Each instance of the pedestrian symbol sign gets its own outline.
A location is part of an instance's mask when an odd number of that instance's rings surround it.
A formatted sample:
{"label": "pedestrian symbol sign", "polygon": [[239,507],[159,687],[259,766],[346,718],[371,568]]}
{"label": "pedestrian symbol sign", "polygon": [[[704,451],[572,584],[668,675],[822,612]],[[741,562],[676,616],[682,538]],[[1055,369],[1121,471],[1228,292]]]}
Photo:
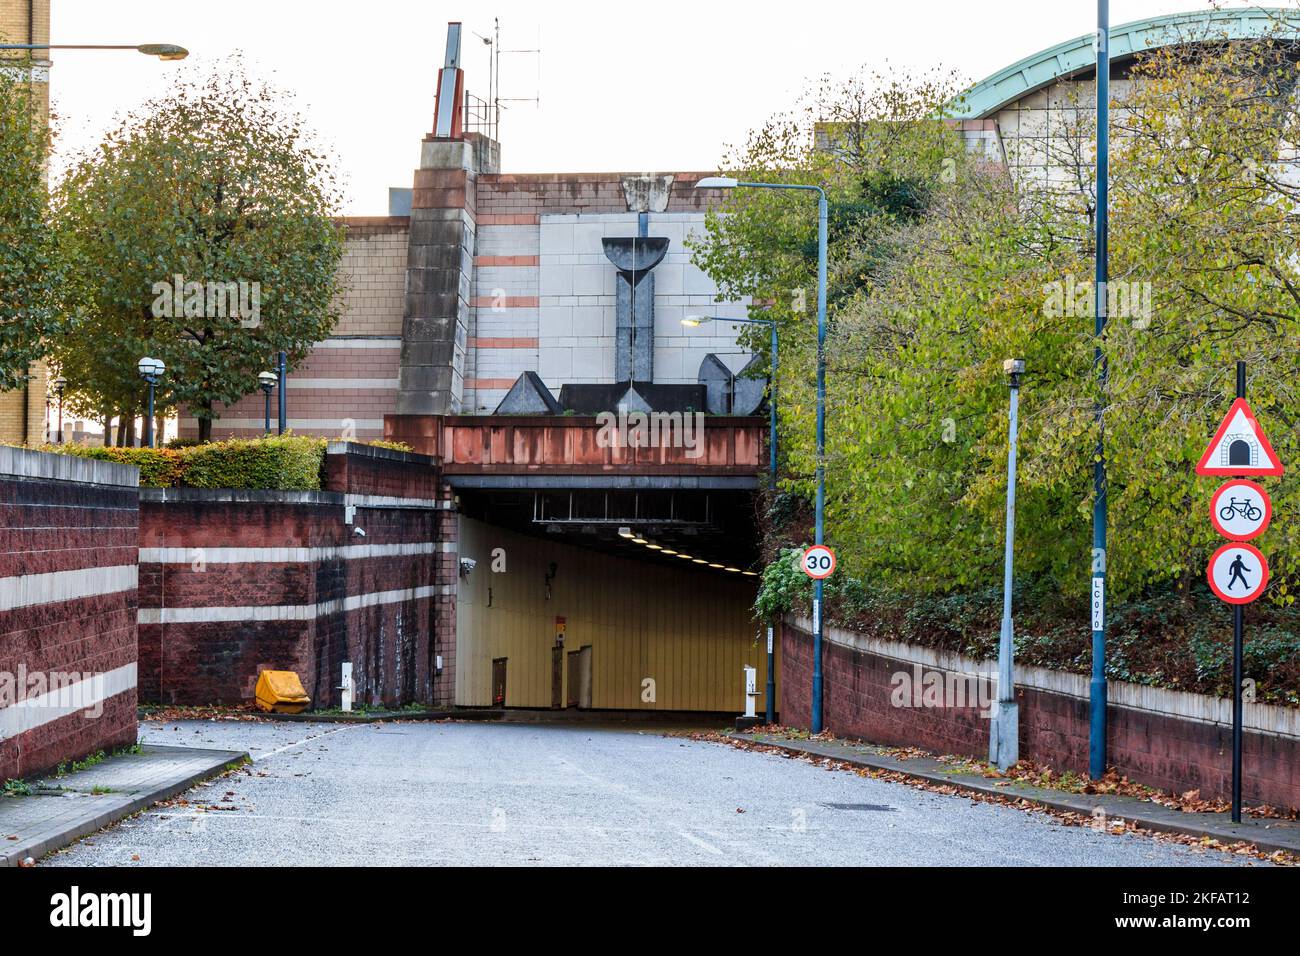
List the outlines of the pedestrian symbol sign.
{"label": "pedestrian symbol sign", "polygon": [[1285,470],[1245,399],[1238,398],[1234,402],[1196,467],[1196,473],[1202,475],[1235,476],[1253,476],[1257,475],[1280,476]]}
{"label": "pedestrian symbol sign", "polygon": [[1252,545],[1241,543],[1229,543],[1218,549],[1211,558],[1207,570],[1207,576],[1210,587],[1220,599],[1230,604],[1241,605],[1253,602],[1262,592],[1270,577],[1266,557]]}

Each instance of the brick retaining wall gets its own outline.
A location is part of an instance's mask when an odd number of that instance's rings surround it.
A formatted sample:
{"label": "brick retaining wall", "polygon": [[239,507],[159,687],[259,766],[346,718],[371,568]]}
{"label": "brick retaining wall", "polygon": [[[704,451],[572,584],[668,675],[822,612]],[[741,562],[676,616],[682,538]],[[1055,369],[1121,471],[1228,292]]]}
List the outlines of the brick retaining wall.
{"label": "brick retaining wall", "polygon": [[[454,602],[456,574],[454,543],[446,550],[447,528],[454,520],[449,491],[441,488],[429,458],[345,443],[330,443],[326,458],[323,492],[141,489],[140,588],[141,697],[168,704],[235,703],[251,700],[258,673],[264,669],[295,670],[317,707],[339,706],[341,663],[351,661],[357,705],[451,704],[453,691],[454,624],[447,628],[446,595]],[[448,665],[438,674],[437,655]]]}
{"label": "brick retaining wall", "polygon": [[[824,729],[834,734],[891,746],[912,746],[935,752],[987,758],[989,721],[983,716],[976,693],[944,695],[943,706],[896,706],[896,702],[925,703],[895,691],[905,683],[894,675],[906,674],[908,687],[934,673],[950,687],[974,688],[972,681],[983,681],[984,700],[991,700],[996,664],[922,647],[868,638],[836,628],[827,628],[823,645]],[[1111,681],[1109,687],[1108,762],[1134,781],[1178,793],[1196,789],[1206,798],[1229,798],[1231,782],[1231,701]],[[1016,667],[1017,697],[1020,707],[1020,756],[1055,768],[1086,774],[1088,767],[1089,709],[1087,676],[1032,667]],[[1249,703],[1244,710],[1243,795],[1246,802],[1300,808],[1300,710]],[[782,636],[781,720],[785,725],[809,727],[812,653],[809,621],[787,621]]]}
{"label": "brick retaining wall", "polygon": [[98,751],[136,743],[137,468],[5,447],[0,448],[0,780],[33,775]]}

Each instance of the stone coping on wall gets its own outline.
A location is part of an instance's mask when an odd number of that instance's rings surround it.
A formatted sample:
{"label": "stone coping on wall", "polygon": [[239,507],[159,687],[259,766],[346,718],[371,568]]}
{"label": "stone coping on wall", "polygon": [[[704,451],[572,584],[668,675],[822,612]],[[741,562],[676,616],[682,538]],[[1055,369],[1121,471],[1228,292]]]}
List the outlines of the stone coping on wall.
{"label": "stone coping on wall", "polygon": [[323,491],[294,491],[286,490],[172,487],[167,488],[143,487],[139,489],[141,502],[157,503],[182,502],[225,503],[261,503],[340,506],[344,504],[347,497],[343,492]]}
{"label": "stone coping on wall", "polygon": [[[1110,680],[1108,684],[1108,705],[1220,726],[1232,726],[1232,700],[1199,694]],[[956,653],[903,642],[871,637],[830,625],[824,629],[824,640],[852,650],[972,677],[983,677],[996,683],[996,660],[981,661]],[[1090,696],[1090,677],[1081,674],[1017,664],[1014,669],[1017,687],[1088,700]],[[1243,709],[1243,728],[1248,731],[1300,740],[1300,709],[1247,702]],[[797,616],[786,617],[787,624],[807,634],[812,630],[812,620]]]}
{"label": "stone coping on wall", "polygon": [[394,449],[347,441],[328,441],[326,449],[327,455],[347,455],[364,457],[387,461],[426,465],[434,465],[435,461],[432,457],[414,452],[405,452]]}
{"label": "stone coping on wall", "polygon": [[36,451],[8,446],[0,446],[0,476],[81,482],[108,486],[139,487],[139,470],[137,466],[55,453]]}

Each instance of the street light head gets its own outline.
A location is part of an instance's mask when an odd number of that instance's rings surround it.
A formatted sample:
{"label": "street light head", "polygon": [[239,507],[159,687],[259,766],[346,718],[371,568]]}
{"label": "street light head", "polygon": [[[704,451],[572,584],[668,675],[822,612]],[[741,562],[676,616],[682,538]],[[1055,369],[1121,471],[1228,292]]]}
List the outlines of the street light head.
{"label": "street light head", "polygon": [[1013,376],[1023,374],[1025,370],[1025,361],[1017,359],[1006,359],[1003,363],[1003,368],[1006,375]]}
{"label": "street light head", "polygon": [[712,317],[705,315],[690,315],[681,319],[681,325],[692,328],[699,327],[712,321]]}
{"label": "street light head", "polygon": [[149,357],[144,357],[138,363],[137,367],[140,375],[146,377],[155,376],[161,376],[164,372],[166,367],[164,363],[160,360]]}
{"label": "street light head", "polygon": [[141,44],[136,48],[140,53],[157,57],[161,60],[168,61],[176,61],[185,59],[188,55],[188,50],[180,46],[172,44]]}
{"label": "street light head", "polygon": [[264,371],[258,374],[259,386],[268,392],[276,386],[278,378],[275,373],[268,371]]}
{"label": "street light head", "polygon": [[54,379],[51,383],[56,393],[56,394],[60,393],[65,389],[67,382],[65,378],[61,376]]}
{"label": "street light head", "polygon": [[706,177],[698,181],[694,188],[701,189],[729,189],[736,188],[739,184],[738,180],[732,177],[715,176],[711,177]]}

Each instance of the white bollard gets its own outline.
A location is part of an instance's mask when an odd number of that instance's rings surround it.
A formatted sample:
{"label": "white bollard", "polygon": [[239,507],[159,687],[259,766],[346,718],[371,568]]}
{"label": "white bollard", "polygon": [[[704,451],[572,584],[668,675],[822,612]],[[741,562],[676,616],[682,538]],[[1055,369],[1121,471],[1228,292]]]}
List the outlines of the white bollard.
{"label": "white bollard", "polygon": [[744,716],[747,718],[756,718],[755,701],[757,696],[756,681],[756,667],[745,665],[743,668],[745,675],[745,691],[746,699],[745,712]]}
{"label": "white bollard", "polygon": [[343,712],[350,712],[352,708],[353,693],[352,692],[352,665],[350,662],[342,663],[342,677],[340,686],[342,703],[341,708]]}

